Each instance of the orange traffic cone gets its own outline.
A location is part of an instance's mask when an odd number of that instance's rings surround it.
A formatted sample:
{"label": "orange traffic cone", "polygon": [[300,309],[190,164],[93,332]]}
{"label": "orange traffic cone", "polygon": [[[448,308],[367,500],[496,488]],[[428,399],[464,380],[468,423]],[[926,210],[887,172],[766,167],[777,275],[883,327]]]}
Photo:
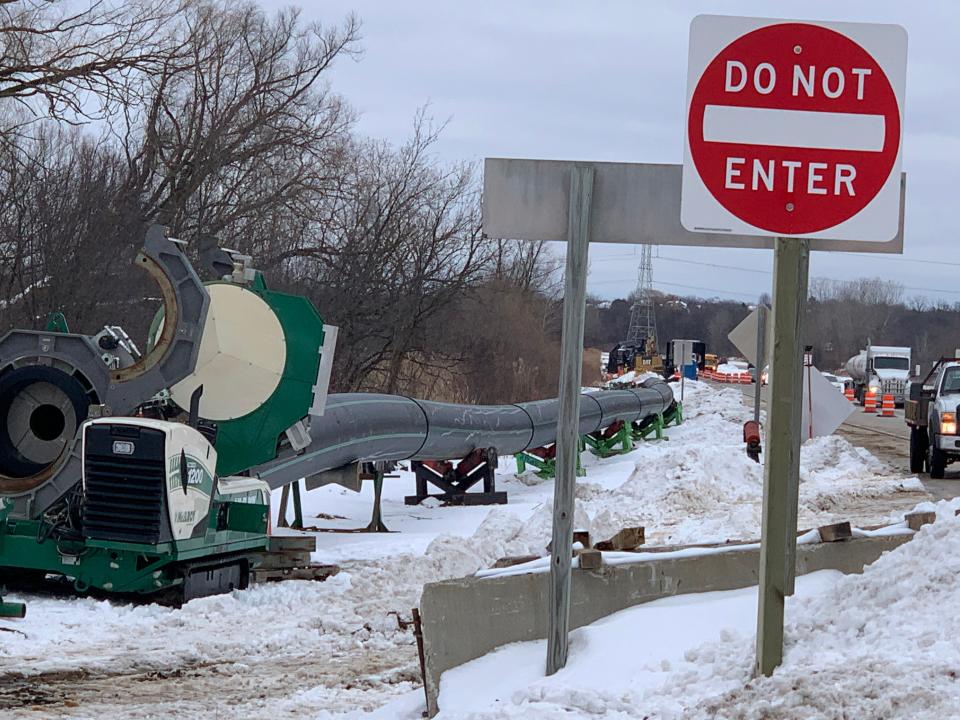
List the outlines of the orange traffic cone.
{"label": "orange traffic cone", "polygon": [[876,391],[867,389],[864,395],[864,413],[875,414],[877,410]]}
{"label": "orange traffic cone", "polygon": [[881,417],[894,417],[895,413],[895,404],[893,396],[889,394],[884,394],[882,398],[881,413]]}
{"label": "orange traffic cone", "polygon": [[854,403],[855,397],[854,389],[850,386],[846,386],[844,390],[844,397],[849,401]]}

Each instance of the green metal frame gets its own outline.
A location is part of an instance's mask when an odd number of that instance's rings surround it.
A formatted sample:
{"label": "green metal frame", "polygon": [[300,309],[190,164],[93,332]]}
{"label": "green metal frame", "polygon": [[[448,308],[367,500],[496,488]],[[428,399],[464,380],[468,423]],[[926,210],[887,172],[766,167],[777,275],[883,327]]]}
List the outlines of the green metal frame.
{"label": "green metal frame", "polygon": [[664,421],[664,415],[659,413],[651,417],[647,418],[642,422],[636,422],[632,423],[632,435],[635,440],[644,441],[653,439],[660,440],[666,439],[663,431],[666,425]]}
{"label": "green metal frame", "polygon": [[13,618],[20,619],[26,616],[26,608],[25,604],[17,602],[5,602],[1,596],[0,599],[0,618]]}
{"label": "green metal frame", "polygon": [[45,328],[47,332],[54,332],[62,334],[69,334],[69,327],[64,313],[58,311],[56,312],[50,312],[47,316],[46,326]]}
{"label": "green metal frame", "polygon": [[616,433],[607,438],[600,433],[589,434],[583,436],[583,441],[590,449],[593,454],[599,457],[604,458],[633,451],[634,447],[631,426],[624,422]]}
{"label": "green metal frame", "polygon": [[672,424],[677,426],[683,423],[683,414],[682,405],[678,400],[663,413],[659,413],[646,419],[642,423],[633,422],[632,427],[632,439],[637,440],[670,440],[663,431]]}
{"label": "green metal frame", "polygon": [[675,401],[673,405],[665,411],[663,415],[664,421],[664,428],[672,424],[678,426],[684,422],[683,409],[681,401]]}
{"label": "green metal frame", "polygon": [[[79,593],[94,588],[112,592],[145,594],[159,592],[182,584],[183,578],[179,571],[182,564],[198,560],[215,560],[241,554],[264,551],[268,548],[267,524],[268,506],[260,504],[214,502],[211,508],[209,526],[201,537],[153,545],[87,539],[80,541],[68,541],[49,539],[39,543],[40,522],[6,519],[6,513],[0,507],[0,555],[4,568],[41,571],[65,576],[73,580],[74,587]],[[225,517],[226,529],[217,530],[217,524]]]}
{"label": "green metal frame", "polygon": [[[538,476],[545,479],[551,479],[555,478],[556,472],[556,463],[555,459],[545,459],[526,451],[522,451],[514,456],[517,463],[517,473],[521,474],[526,471],[528,465],[536,468]],[[576,470],[576,477],[586,477],[586,472],[581,463],[580,453],[585,449],[585,444],[582,437],[578,444],[578,448]]]}
{"label": "green metal frame", "polygon": [[[641,423],[624,424],[620,430],[609,438],[604,438],[598,434],[580,436],[579,451],[583,452],[588,446],[595,455],[604,458],[634,450],[634,441],[649,440],[668,440],[663,430],[671,425],[677,426],[683,423],[683,410],[681,402],[676,401],[664,412],[651,416]],[[524,451],[515,454],[518,475],[524,473],[528,466],[535,467],[540,478],[555,478],[556,466],[555,460],[542,458],[529,452]],[[576,473],[579,478],[587,475],[581,463],[580,455],[578,451]]]}

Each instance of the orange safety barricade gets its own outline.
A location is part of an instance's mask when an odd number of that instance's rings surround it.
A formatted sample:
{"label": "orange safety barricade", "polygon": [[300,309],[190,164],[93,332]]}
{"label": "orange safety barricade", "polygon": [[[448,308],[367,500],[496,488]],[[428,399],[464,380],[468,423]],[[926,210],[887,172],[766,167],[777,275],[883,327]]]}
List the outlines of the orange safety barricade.
{"label": "orange safety barricade", "polygon": [[893,395],[886,394],[882,396],[881,415],[883,417],[895,417],[895,403]]}
{"label": "orange safety barricade", "polygon": [[864,396],[864,413],[876,414],[877,408],[877,403],[876,392],[871,390],[867,389]]}
{"label": "orange safety barricade", "polygon": [[844,396],[848,401],[853,402],[855,401],[855,392],[851,386],[846,386],[844,390]]}

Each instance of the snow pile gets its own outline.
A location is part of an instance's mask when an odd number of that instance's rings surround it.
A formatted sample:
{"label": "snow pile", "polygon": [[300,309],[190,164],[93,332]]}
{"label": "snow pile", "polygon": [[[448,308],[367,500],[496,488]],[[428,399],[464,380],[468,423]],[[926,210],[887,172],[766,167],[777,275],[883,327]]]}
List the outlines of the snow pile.
{"label": "snow pile", "polygon": [[891,476],[887,466],[866,450],[855,446],[840,436],[826,436],[807,441],[802,447],[800,472],[801,482],[800,498],[801,506],[809,512],[811,519],[822,518],[832,513],[855,512],[857,504],[867,500],[884,497],[901,492],[925,492],[922,483],[915,477]]}
{"label": "snow pile", "polygon": [[785,664],[771,677],[751,681],[749,660],[752,638],[705,646],[690,654],[690,663],[701,666],[695,677],[677,677],[663,689],[665,693],[682,696],[701,682],[721,678],[737,686],[718,698],[700,701],[689,718],[810,718],[829,717],[890,718],[894,717],[935,718],[956,717],[960,709],[960,654],[954,641],[960,631],[960,613],[952,612],[960,603],[960,519],[955,517],[957,502],[940,503],[937,522],[924,527],[913,540],[881,558],[861,575],[846,576],[824,595],[800,602],[787,619]]}
{"label": "snow pile", "polygon": [[[685,400],[686,424],[669,430],[670,442],[646,444],[622,460],[634,459],[635,468],[621,484],[592,465],[577,487],[578,508],[589,519],[577,522],[600,540],[611,536],[624,526],[645,525],[649,544],[675,544],[758,538],[762,511],[763,467],[746,457],[742,440],[742,423],[752,416],[743,404],[741,391],[730,388],[715,390],[704,383],[688,383]],[[853,446],[843,438],[832,436],[808,440],[801,449],[800,526],[811,527],[841,520],[880,522],[888,513],[871,508],[869,500],[923,491],[918,479],[889,476],[885,465],[867,451]],[[619,466],[611,462],[610,470]]]}
{"label": "snow pile", "polygon": [[516,643],[444,674],[440,700],[441,719],[502,720],[517,718],[549,719],[571,717],[665,720],[693,719],[806,720],[813,718],[948,718],[960,714],[960,653],[954,641],[960,631],[960,614],[951,610],[960,604],[960,519],[954,516],[960,501],[939,503],[937,523],[924,527],[912,540],[880,558],[861,575],[844,576],[832,570],[798,578],[797,595],[787,601],[785,660],[770,678],[752,679],[755,648],[756,588],[669,598],[628,609],[572,633],[569,665],[552,678],[542,676],[545,642]]}
{"label": "snow pile", "polygon": [[762,468],[741,453],[715,445],[659,447],[652,458],[637,465],[627,481],[617,488],[603,489],[589,483],[578,487],[579,505],[591,519],[590,528],[596,539],[609,538],[623,527],[639,525],[647,527],[649,543],[674,544],[751,537],[754,529],[759,527],[759,498],[762,494]]}
{"label": "snow pile", "polygon": [[[448,671],[442,676],[439,700],[441,720],[502,720],[518,718],[549,719],[566,717],[671,719],[681,717],[684,708],[700,699],[718,696],[732,687],[730,679],[709,677],[709,668],[701,668],[691,660],[689,648],[700,648],[707,637],[731,643],[750,633],[756,621],[756,588],[672,597],[627,609],[572,632],[568,665],[552,678],[542,675],[546,642],[525,642],[504,646],[484,657]],[[798,595],[809,596],[822,591],[835,582],[840,573],[831,571],[798,578]],[[671,693],[664,689],[677,677],[694,677],[698,671],[703,682]],[[409,717],[395,712],[393,717]]]}
{"label": "snow pile", "polygon": [[748,368],[743,364],[729,363],[721,363],[716,367],[716,372],[721,374],[732,375],[748,374],[749,372]]}
{"label": "snow pile", "polygon": [[636,385],[641,383],[648,379],[662,380],[663,376],[653,372],[647,371],[640,371],[632,370],[612,379],[606,383],[606,387],[613,388],[626,385]]}

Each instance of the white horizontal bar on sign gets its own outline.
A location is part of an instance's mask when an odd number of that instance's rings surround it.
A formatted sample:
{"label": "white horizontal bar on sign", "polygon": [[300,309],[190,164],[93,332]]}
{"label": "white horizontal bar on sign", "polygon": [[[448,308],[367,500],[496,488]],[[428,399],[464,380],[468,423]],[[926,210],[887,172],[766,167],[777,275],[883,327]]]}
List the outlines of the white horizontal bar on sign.
{"label": "white horizontal bar on sign", "polygon": [[885,138],[885,118],[881,115],[793,110],[719,105],[707,105],[704,112],[703,133],[704,141],[772,146],[877,152],[882,150]]}

